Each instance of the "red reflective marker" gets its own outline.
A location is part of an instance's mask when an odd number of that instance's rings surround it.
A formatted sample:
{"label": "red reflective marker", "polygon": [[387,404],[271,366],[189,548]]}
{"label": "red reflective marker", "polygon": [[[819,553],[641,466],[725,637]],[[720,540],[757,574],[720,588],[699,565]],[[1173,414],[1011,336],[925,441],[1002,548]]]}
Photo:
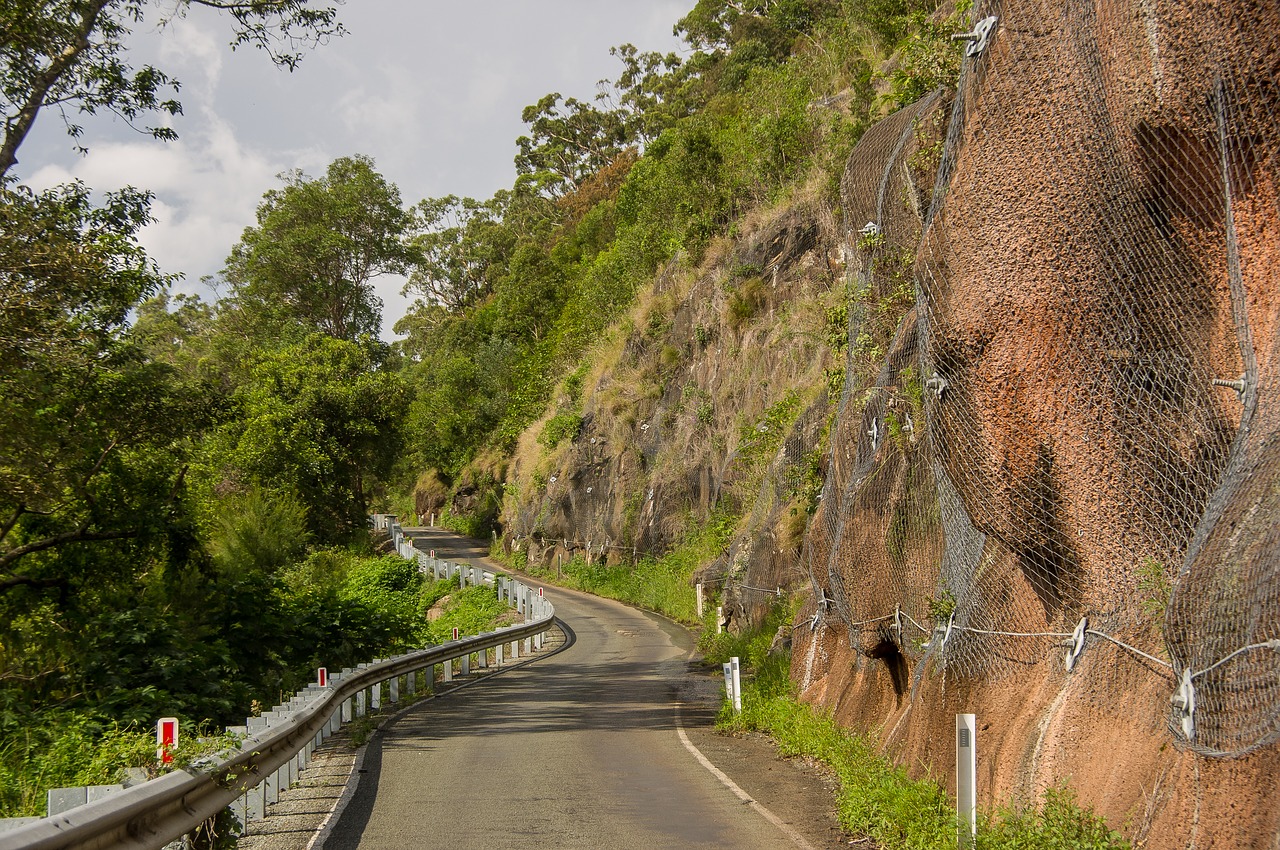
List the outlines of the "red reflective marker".
{"label": "red reflective marker", "polygon": [[453,640],[459,640],[459,628],[455,626],[452,631]]}
{"label": "red reflective marker", "polygon": [[328,687],[328,681],[327,668],[323,667],[319,667],[317,670],[317,682],[319,687]]}
{"label": "red reflective marker", "polygon": [[160,719],[157,723],[157,758],[164,764],[170,764],[173,760],[172,750],[176,747],[178,740],[178,730],[179,722],[177,718],[170,717]]}

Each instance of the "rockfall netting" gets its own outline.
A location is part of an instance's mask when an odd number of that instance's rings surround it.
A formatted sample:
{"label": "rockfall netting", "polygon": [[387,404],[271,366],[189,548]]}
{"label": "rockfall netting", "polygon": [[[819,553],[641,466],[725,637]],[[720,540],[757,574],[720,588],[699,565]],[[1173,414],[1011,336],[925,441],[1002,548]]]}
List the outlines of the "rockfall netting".
{"label": "rockfall netting", "polygon": [[1069,669],[1087,665],[1091,641],[1116,641],[1135,663],[1168,680],[1170,728],[1179,744],[1213,755],[1238,755],[1280,739],[1280,426],[1276,283],[1280,270],[1280,4],[1159,0],[1018,2],[977,4],[972,21],[995,17],[985,43],[974,41],[954,95],[938,93],[872,127],[854,151],[842,185],[853,270],[848,375],[831,441],[827,480],[804,554],[826,624],[842,629],[864,657],[920,669],[926,656],[953,677],[1002,678],[1052,657]]}

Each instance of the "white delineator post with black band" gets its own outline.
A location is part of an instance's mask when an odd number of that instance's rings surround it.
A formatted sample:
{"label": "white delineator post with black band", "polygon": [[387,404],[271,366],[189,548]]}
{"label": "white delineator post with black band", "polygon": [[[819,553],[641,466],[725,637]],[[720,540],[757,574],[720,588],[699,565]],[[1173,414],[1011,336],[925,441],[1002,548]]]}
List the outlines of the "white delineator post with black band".
{"label": "white delineator post with black band", "polygon": [[976,838],[976,714],[969,713],[956,715],[956,774],[957,844],[959,848],[973,848]]}

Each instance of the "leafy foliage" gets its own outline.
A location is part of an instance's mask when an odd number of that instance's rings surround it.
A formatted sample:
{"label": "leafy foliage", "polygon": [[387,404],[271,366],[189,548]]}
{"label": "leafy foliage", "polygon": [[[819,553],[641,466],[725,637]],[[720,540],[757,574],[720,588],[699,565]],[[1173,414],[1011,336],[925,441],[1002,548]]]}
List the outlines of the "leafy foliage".
{"label": "leafy foliage", "polygon": [[[130,67],[125,47],[131,26],[144,24],[150,5],[143,0],[11,0],[0,8],[0,109],[4,129],[0,144],[0,181],[17,162],[17,153],[42,109],[49,107],[59,108],[71,137],[79,139],[84,129],[66,116],[110,112],[133,124],[150,114],[178,115],[182,105],[169,93],[176,94],[179,84],[164,72],[151,66]],[[225,0],[181,0],[168,6],[170,17],[184,15],[193,6],[225,11],[233,21],[234,45],[250,45],[267,51],[275,63],[291,69],[301,60],[300,48],[342,33],[334,8],[314,8],[309,0],[273,0],[269,2],[229,2]],[[173,129],[162,123],[143,129],[162,141],[177,138]]]}
{"label": "leafy foliage", "polygon": [[400,441],[399,431],[409,400],[409,392],[398,375],[377,368],[375,348],[316,334],[297,344],[262,354],[246,383],[231,397],[236,414],[212,433],[208,447],[207,485],[214,493],[256,486],[291,493],[306,509],[307,527],[317,541],[343,540],[365,525],[369,502],[368,483],[390,471]]}
{"label": "leafy foliage", "polygon": [[371,279],[386,273],[406,273],[418,255],[404,240],[412,218],[402,207],[398,190],[376,172],[369,157],[341,157],[329,165],[324,177],[311,179],[299,170],[284,174],[285,187],[267,192],[257,212],[257,227],[248,227],[228,258],[224,274],[233,291],[226,309],[234,308],[263,323],[268,334],[280,326],[300,325],[352,342],[363,336],[376,337],[380,330],[381,304],[373,292]]}

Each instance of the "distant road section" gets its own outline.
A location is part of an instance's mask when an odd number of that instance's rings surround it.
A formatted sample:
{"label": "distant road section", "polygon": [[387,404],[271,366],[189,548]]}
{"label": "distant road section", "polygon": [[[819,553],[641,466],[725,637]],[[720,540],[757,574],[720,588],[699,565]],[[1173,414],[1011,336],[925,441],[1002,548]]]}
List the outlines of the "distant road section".
{"label": "distant road section", "polygon": [[[797,846],[788,835],[743,802],[687,752],[677,735],[675,711],[686,676],[689,635],[664,621],[613,602],[566,590],[548,589],[558,614],[570,628],[570,644],[558,654],[413,707],[370,745],[358,789],[323,846],[329,850],[437,847],[457,850],[515,848],[773,848]],[[472,559],[483,553],[458,548],[459,540],[435,534],[418,544],[452,560]],[[685,722],[706,722],[707,706],[685,706]]]}

